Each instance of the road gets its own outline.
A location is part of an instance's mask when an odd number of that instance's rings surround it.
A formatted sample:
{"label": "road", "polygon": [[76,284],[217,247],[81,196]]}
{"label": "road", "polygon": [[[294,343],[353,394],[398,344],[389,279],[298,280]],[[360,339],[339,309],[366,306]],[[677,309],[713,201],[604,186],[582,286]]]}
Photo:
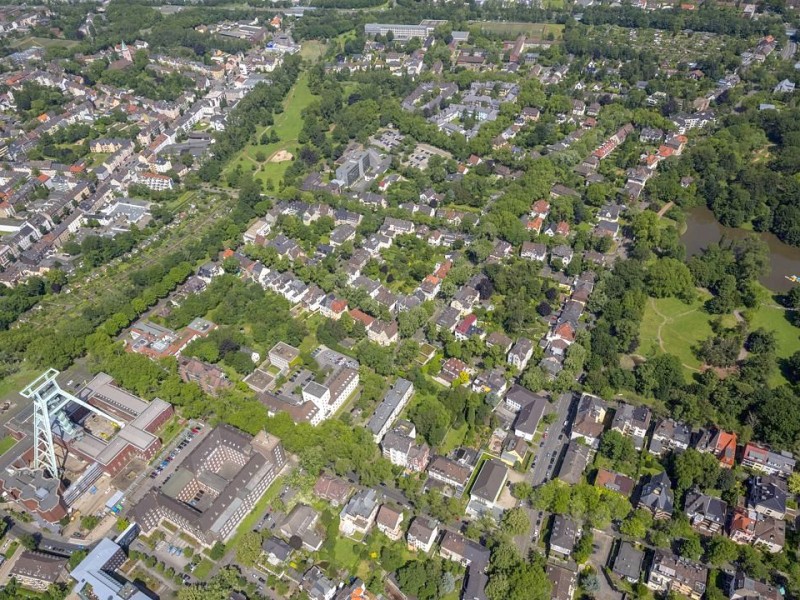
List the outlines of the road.
{"label": "road", "polygon": [[534,486],[540,485],[550,479],[555,471],[569,441],[569,422],[565,427],[565,422],[571,420],[573,412],[572,408],[574,403],[572,393],[564,393],[555,402],[555,418],[545,432],[546,437],[541,441],[540,447],[536,449],[535,464],[532,470],[532,475],[530,483]]}
{"label": "road", "polygon": [[[555,418],[546,430],[546,437],[542,439],[540,447],[535,450],[533,467],[526,476],[525,480],[533,486],[538,486],[551,479],[557,468],[569,441],[569,426],[574,405],[572,393],[565,393],[558,397],[554,405]],[[541,536],[543,528],[547,522],[548,513],[534,509],[526,502],[522,502],[518,505],[525,510],[531,525],[530,530],[525,534],[515,537],[515,543],[525,556],[530,548]]]}

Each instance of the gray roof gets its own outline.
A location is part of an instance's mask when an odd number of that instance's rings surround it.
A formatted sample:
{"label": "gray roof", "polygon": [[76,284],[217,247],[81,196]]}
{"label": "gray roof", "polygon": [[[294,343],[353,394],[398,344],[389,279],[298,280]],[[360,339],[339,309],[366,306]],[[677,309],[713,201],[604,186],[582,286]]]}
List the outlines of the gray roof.
{"label": "gray roof", "polygon": [[403,378],[398,378],[394,385],[386,394],[370,419],[367,427],[374,435],[378,435],[392,416],[402,401],[404,396],[408,393],[409,389],[413,389],[413,384],[409,381]]}
{"label": "gray roof", "polygon": [[77,582],[76,591],[80,591],[89,584],[95,596],[104,600],[149,600],[149,596],[138,589],[130,583],[124,583],[120,581],[120,575],[111,568],[113,558],[124,558],[124,553],[120,546],[108,538],[102,538],[98,544],[69,575]]}
{"label": "gray roof", "polygon": [[727,503],[718,498],[704,494],[695,489],[687,493],[685,504],[685,512],[690,519],[707,520],[717,524],[724,525],[727,513]]}
{"label": "gray roof", "polygon": [[534,400],[522,406],[518,414],[514,425],[515,429],[527,434],[533,435],[534,434],[543,415],[546,407],[547,401],[540,396],[534,396]]}
{"label": "gray roof", "polygon": [[556,515],[553,520],[552,530],[550,538],[550,544],[551,548],[554,546],[567,550],[571,553],[575,545],[578,533],[578,528],[576,523],[571,518],[560,515]]}
{"label": "gray roof", "polygon": [[572,440],[569,444],[564,458],[558,473],[558,478],[565,482],[573,485],[579,483],[588,463],[590,450],[589,446],[580,443],[576,440]]}
{"label": "gray roof", "polygon": [[496,501],[500,494],[508,476],[507,466],[495,459],[490,459],[484,463],[474,483],[470,492],[471,497],[472,495],[492,503]]}
{"label": "gray roof", "polygon": [[640,504],[645,506],[655,512],[663,512],[669,514],[673,513],[674,499],[670,480],[665,471],[653,476],[643,487],[640,498]]}
{"label": "gray roof", "polygon": [[635,548],[630,542],[623,542],[620,546],[618,553],[613,566],[613,572],[624,577],[632,579],[639,579],[644,557],[644,552]]}

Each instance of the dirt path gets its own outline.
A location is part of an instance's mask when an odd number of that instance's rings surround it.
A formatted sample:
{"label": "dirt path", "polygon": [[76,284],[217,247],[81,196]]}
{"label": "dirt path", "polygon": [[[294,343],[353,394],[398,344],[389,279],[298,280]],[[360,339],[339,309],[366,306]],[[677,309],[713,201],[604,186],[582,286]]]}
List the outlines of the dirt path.
{"label": "dirt path", "polygon": [[659,211],[657,214],[658,217],[661,218],[674,206],[674,201],[670,201],[664,205]]}
{"label": "dirt path", "polygon": [[[652,308],[656,315],[662,319],[656,332],[656,339],[662,352],[666,353],[666,351],[662,336],[662,331],[664,326],[670,324],[674,319],[682,317],[697,311],[697,309],[691,309],[678,314],[671,318],[666,316],[658,310],[653,298],[650,298],[649,301]],[[691,371],[696,372],[700,372],[700,370],[682,362],[682,366]]]}

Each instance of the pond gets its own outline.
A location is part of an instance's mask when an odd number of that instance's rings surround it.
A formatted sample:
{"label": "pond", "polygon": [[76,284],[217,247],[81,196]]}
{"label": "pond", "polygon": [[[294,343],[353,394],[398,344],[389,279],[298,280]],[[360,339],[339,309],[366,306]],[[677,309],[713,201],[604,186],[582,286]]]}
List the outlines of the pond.
{"label": "pond", "polygon": [[782,242],[772,233],[755,233],[742,229],[723,226],[716,219],[711,210],[704,206],[698,206],[686,212],[686,230],[681,239],[686,247],[688,258],[700,252],[710,244],[718,242],[723,238],[735,240],[741,239],[748,235],[757,235],[766,242],[770,250],[770,258],[771,272],[760,279],[761,283],[774,292],[785,292],[792,288],[794,284],[785,277],[792,275],[800,275],[800,248],[788,245]]}

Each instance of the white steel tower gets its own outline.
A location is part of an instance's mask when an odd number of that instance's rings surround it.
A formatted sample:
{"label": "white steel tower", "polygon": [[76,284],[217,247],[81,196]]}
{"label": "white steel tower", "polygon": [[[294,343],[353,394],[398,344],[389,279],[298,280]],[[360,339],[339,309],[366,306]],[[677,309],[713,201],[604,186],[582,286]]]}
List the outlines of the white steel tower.
{"label": "white steel tower", "polygon": [[124,423],[62,389],[56,380],[59,371],[51,368],[37,378],[21,392],[22,397],[33,399],[34,451],[33,470],[41,469],[51,477],[57,479],[60,475],[60,471],[56,457],[53,436],[53,424],[58,421],[63,430],[64,424],[69,422],[62,411],[71,401],[110,421],[120,427],[124,427]]}

